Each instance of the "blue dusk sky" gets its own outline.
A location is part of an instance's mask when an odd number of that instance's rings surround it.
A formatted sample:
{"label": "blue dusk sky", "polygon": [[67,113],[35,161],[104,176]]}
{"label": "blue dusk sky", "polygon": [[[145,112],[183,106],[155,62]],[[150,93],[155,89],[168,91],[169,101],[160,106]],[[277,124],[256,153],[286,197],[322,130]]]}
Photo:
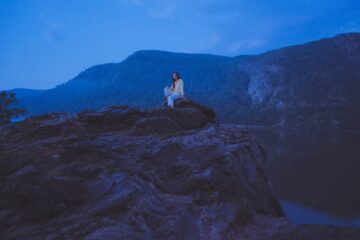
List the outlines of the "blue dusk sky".
{"label": "blue dusk sky", "polygon": [[0,90],[22,87],[27,88],[44,89],[51,88],[72,78],[85,69],[96,64],[112,62],[120,62],[135,51],[145,49],[152,49],[191,53],[208,53],[229,56],[245,54],[255,54],[276,48],[311,41],[345,32],[360,32],[360,0],[207,0],[0,0]]}

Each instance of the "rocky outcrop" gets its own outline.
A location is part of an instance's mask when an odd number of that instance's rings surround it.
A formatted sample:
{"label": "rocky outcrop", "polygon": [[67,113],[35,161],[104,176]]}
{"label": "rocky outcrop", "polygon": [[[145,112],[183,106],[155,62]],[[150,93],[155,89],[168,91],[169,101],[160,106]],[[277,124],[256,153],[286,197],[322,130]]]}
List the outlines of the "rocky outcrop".
{"label": "rocky outcrop", "polygon": [[265,151],[251,134],[236,127],[223,127],[213,123],[215,115],[212,110],[189,101],[179,102],[176,109],[162,107],[149,111],[123,106],[112,106],[99,111],[83,111],[73,116],[63,113],[54,113],[31,117],[21,122],[0,129],[0,239],[207,239],[275,239],[299,233],[291,227],[284,217],[279,203],[263,170]]}

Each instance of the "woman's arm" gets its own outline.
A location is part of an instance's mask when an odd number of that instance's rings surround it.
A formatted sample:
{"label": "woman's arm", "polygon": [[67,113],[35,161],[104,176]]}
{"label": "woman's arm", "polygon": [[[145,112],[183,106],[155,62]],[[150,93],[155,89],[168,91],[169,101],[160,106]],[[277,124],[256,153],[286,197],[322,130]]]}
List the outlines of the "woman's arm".
{"label": "woman's arm", "polygon": [[181,80],[179,83],[179,87],[181,95],[184,95],[184,83],[182,79]]}

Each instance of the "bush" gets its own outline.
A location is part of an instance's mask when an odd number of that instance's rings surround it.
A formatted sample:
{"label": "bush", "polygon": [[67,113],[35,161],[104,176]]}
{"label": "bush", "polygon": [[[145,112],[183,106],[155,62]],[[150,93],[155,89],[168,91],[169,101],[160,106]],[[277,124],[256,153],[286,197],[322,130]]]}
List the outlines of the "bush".
{"label": "bush", "polygon": [[19,117],[26,114],[26,110],[21,108],[14,107],[18,102],[15,96],[15,93],[2,91],[0,94],[0,126],[2,126],[11,123],[11,119],[14,117]]}

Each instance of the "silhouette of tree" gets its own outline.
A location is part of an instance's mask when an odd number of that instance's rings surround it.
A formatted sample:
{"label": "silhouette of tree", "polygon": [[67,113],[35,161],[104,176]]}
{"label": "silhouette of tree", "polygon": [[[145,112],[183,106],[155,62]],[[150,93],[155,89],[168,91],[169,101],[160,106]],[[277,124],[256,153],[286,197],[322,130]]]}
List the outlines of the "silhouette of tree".
{"label": "silhouette of tree", "polygon": [[26,114],[26,110],[22,108],[18,108],[14,106],[18,103],[18,102],[15,96],[15,93],[4,91],[0,93],[0,126],[2,126],[10,123],[12,118],[14,117],[18,117]]}

